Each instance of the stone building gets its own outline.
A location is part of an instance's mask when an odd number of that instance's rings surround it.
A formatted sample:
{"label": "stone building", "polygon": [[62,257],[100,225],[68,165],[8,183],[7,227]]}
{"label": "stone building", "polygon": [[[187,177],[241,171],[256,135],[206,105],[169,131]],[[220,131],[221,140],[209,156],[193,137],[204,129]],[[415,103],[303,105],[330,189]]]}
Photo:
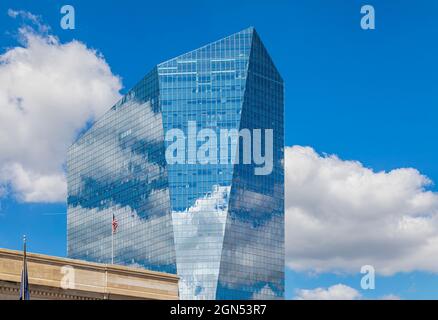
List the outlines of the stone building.
{"label": "stone building", "polygon": [[[27,253],[27,259],[30,293],[31,300],[89,300],[112,299],[153,299],[157,300],[168,299],[178,299],[178,276],[171,274],[115,265],[102,264],[32,253]],[[18,299],[23,261],[23,251],[0,249],[0,300]]]}

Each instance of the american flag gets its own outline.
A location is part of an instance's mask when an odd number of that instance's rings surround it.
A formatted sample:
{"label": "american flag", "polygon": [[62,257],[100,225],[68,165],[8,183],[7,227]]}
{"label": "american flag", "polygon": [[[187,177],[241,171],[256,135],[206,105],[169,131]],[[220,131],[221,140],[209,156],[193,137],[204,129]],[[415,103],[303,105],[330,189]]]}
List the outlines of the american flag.
{"label": "american flag", "polygon": [[112,233],[116,233],[118,227],[118,223],[117,219],[116,219],[114,214],[113,213],[112,224]]}

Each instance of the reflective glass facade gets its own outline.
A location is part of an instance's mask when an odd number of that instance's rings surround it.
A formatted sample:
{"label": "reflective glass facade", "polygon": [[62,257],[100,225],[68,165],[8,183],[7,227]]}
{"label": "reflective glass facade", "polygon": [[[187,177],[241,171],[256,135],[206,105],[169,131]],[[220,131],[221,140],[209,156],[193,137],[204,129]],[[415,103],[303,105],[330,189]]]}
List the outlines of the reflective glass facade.
{"label": "reflective glass facade", "polygon": [[[250,28],[160,64],[152,71],[71,146],[68,157],[68,257],[107,263],[111,261],[111,221],[113,212],[119,222],[119,230],[114,236],[114,263],[139,266],[147,269],[177,273],[180,277],[180,298],[185,299],[269,299],[282,298],[284,294],[284,180],[283,157],[283,82],[270,57],[254,29]],[[173,129],[179,129],[186,134],[187,145],[193,140],[197,151],[205,142],[192,135],[206,128],[220,136],[220,130],[273,129],[273,170],[267,175],[255,175],[255,164],[234,163],[237,146],[231,146],[224,158],[212,163],[168,163],[165,153],[173,142],[166,139],[166,133]],[[185,159],[190,159],[189,151],[186,147]],[[238,157],[245,157],[243,148]]]}

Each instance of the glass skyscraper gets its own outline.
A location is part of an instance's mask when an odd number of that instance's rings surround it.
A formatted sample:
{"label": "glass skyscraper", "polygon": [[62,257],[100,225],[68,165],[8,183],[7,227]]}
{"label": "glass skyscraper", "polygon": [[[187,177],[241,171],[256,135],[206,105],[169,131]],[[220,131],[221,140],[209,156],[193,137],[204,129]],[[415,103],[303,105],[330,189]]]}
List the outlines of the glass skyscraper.
{"label": "glass skyscraper", "polygon": [[[180,299],[276,299],[284,297],[284,182],[283,149],[284,141],[283,122],[284,116],[283,81],[255,30],[250,28],[159,64],[149,73],[70,147],[67,160],[68,182],[68,257],[106,263],[115,263],[174,273],[180,275]],[[253,157],[256,149],[266,150],[267,138],[261,138],[260,146],[256,146],[256,134],[272,130],[272,169],[262,174],[256,174],[261,162],[244,160],[248,155]],[[229,132],[246,130],[252,134],[252,144],[249,149],[244,146],[244,136],[223,148],[221,134],[224,130]],[[182,132],[183,161],[169,161],[168,155],[182,152],[173,148],[179,135],[168,136],[170,132]],[[206,150],[205,145],[211,148],[205,154],[210,161],[198,161],[196,155]],[[112,239],[111,222],[114,215],[118,222],[118,228]],[[212,139],[212,134],[217,134],[218,139]]]}

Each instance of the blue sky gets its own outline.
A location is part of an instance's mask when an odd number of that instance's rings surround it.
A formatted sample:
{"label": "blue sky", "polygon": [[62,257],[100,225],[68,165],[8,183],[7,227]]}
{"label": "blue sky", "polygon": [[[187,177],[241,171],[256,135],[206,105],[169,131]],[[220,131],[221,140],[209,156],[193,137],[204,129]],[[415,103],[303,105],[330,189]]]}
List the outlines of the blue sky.
{"label": "blue sky", "polygon": [[[409,167],[415,168],[432,181],[438,182],[437,116],[438,35],[437,2],[405,0],[395,1],[372,0],[368,1],[317,0],[301,1],[163,1],[150,3],[129,0],[112,2],[108,6],[99,1],[68,1],[76,10],[76,30],[63,30],[59,27],[61,2],[45,0],[37,1],[15,1],[0,2],[0,54],[17,45],[16,32],[21,22],[6,15],[9,8],[28,11],[41,16],[44,23],[51,26],[51,32],[64,43],[76,39],[102,53],[113,74],[120,76],[125,90],[130,88],[149,70],[158,63],[250,26],[256,28],[285,80],[285,145],[310,146],[320,153],[336,154],[344,160],[356,160],[375,171]],[[21,234],[27,234],[30,251],[62,256],[66,255],[66,209],[63,203],[48,204],[20,202],[12,196],[0,198],[0,247],[18,249],[21,245]],[[397,272],[388,276],[377,275],[376,290],[360,290],[360,274],[325,272],[318,274],[288,269],[286,273],[287,297],[292,299],[298,289],[326,288],[341,283],[357,289],[363,298],[378,298],[390,294],[405,298],[438,298],[438,276],[429,270]],[[372,4],[376,11],[376,30],[365,31],[360,28],[360,7],[365,4]],[[437,185],[430,185],[427,190],[438,191]]]}

